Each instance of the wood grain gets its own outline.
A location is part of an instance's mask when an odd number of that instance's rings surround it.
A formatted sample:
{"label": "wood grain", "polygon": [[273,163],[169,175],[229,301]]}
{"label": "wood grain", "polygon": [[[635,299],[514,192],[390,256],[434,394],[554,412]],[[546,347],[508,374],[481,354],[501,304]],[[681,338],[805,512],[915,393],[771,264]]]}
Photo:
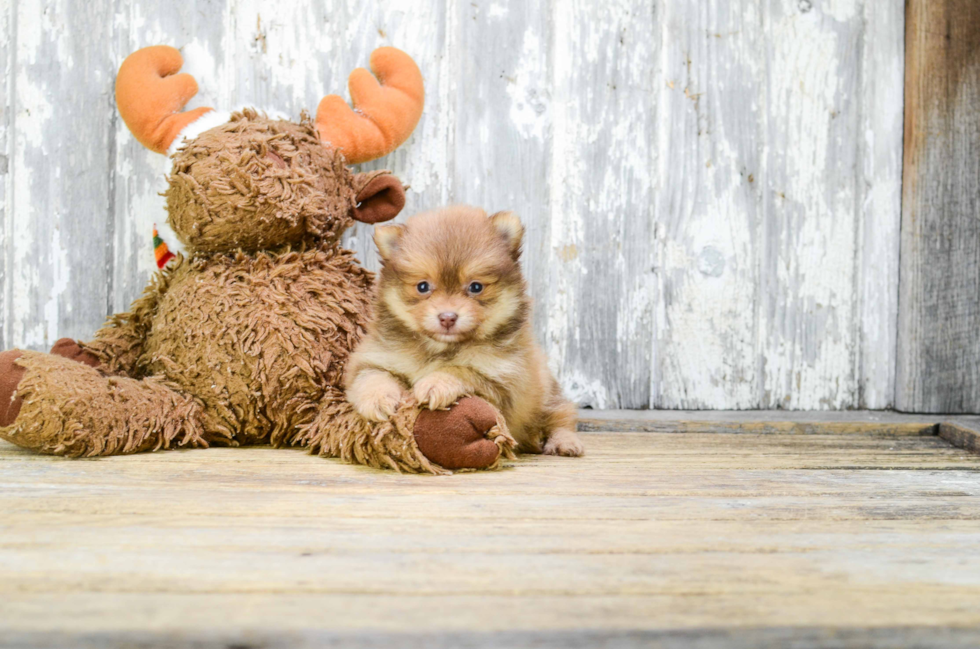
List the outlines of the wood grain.
{"label": "wood grain", "polygon": [[975,116],[980,97],[980,5],[968,0],[908,1],[904,193],[903,197],[901,301],[897,389],[897,405],[900,409],[933,412],[980,412],[980,283],[980,191],[980,123]]}
{"label": "wood grain", "polygon": [[584,435],[589,454],[580,460],[526,456],[502,471],[436,478],[377,472],[292,451],[257,448],[177,452],[77,461],[35,455],[1,442],[0,543],[0,623],[6,641],[26,646],[165,646],[168,642],[210,647],[254,642],[337,643],[330,646],[408,646],[424,637],[434,646],[500,646],[506,639],[527,646],[583,646],[606,637],[620,646],[727,646],[773,636],[788,644],[848,637],[862,646],[949,646],[976,637],[939,634],[937,626],[966,630],[979,626],[980,571],[971,559],[980,537],[980,459],[934,436],[599,433]]}
{"label": "wood grain", "polygon": [[766,27],[761,3],[733,3],[722,0],[705,3],[665,2],[662,24],[665,68],[657,81],[664,114],[658,121],[658,149],[662,155],[657,193],[658,307],[654,406],[662,408],[758,408],[763,400],[762,360],[766,350],[760,339],[758,312],[763,289],[760,284],[761,228],[764,222],[761,159],[767,138],[765,127],[768,108],[759,105],[764,90]]}
{"label": "wood grain", "polygon": [[[669,433],[706,433],[711,432],[765,434],[801,434],[842,435],[857,434],[930,436],[938,433],[939,420],[927,416],[907,415],[884,411],[690,411],[664,410],[634,411],[630,410],[608,411],[579,410],[578,430],[590,431],[648,432]],[[963,419],[958,417],[954,424]]]}
{"label": "wood grain", "polygon": [[651,377],[653,356],[654,226],[652,171],[656,164],[655,129],[658,107],[653,82],[661,73],[658,55],[661,41],[656,4],[641,0],[616,0],[601,3],[573,0],[554,10],[553,96],[550,240],[542,255],[548,271],[547,323],[541,337],[568,396],[579,404],[605,409],[624,402],[641,408],[652,404]]}
{"label": "wood grain", "polygon": [[109,46],[113,12],[109,2],[83,6],[60,0],[13,3],[11,25],[17,33],[7,42],[12,51],[7,108],[10,112],[8,133],[10,152],[6,194],[8,270],[5,277],[4,346],[20,345],[46,349],[60,336],[88,336],[91,324],[104,319],[106,303],[106,261],[112,257],[108,249],[109,195],[112,175],[110,127],[115,112],[112,103],[112,62]]}
{"label": "wood grain", "polygon": [[856,190],[858,198],[857,254],[854,297],[859,320],[857,370],[858,407],[873,409],[894,407],[898,327],[900,223],[894,216],[901,213],[904,111],[905,2],[868,2],[863,7],[864,33],[860,35],[862,55],[860,61],[860,115],[855,137],[863,141],[857,155],[859,170]]}
{"label": "wood grain", "polygon": [[958,418],[957,420],[945,422],[939,426],[939,436],[953,445],[960,448],[980,455],[980,420],[973,418]]}
{"label": "wood grain", "polygon": [[[165,159],[138,146],[111,106],[116,67],[131,50],[161,41],[179,46],[201,89],[190,105],[234,108],[248,103],[296,117],[329,92],[344,92],[347,75],[379,45],[397,45],[415,56],[426,78],[427,108],[415,134],[398,152],[363,168],[390,168],[412,186],[406,214],[460,200],[519,212],[527,225],[525,265],[536,307],[535,328],[565,389],[579,404],[600,408],[842,409],[891,407],[894,403],[898,274],[904,4],[902,0],[811,2],[772,0],[647,1],[379,0],[198,0],[166,5],[148,0],[93,0],[80,9],[64,1],[3,0],[0,51],[5,94],[0,142],[8,152],[0,225],[0,345],[44,348],[59,335],[89,337],[108,313],[126,309],[155,270],[149,233],[156,222],[172,248],[180,247],[164,224]],[[369,226],[358,225],[343,239],[371,269],[378,266]]]}

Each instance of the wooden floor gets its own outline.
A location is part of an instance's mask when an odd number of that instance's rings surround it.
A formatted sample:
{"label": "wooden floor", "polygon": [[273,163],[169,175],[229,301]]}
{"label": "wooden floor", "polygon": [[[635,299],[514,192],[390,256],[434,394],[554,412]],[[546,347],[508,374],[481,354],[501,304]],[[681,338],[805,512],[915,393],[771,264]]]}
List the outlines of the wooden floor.
{"label": "wooden floor", "polygon": [[586,432],[587,458],[524,457],[503,471],[434,478],[378,472],[290,451],[264,448],[199,450],[82,461],[35,456],[0,441],[0,646],[143,647],[183,645],[235,648],[324,646],[427,647],[838,646],[977,646],[980,642],[980,458],[914,427],[890,428],[889,435],[859,434]]}

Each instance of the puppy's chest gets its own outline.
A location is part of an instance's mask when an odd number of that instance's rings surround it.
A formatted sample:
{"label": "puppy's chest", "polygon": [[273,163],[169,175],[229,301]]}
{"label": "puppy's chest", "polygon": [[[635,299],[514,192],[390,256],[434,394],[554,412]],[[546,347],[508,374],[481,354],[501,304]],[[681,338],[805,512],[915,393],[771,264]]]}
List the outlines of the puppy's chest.
{"label": "puppy's chest", "polygon": [[397,356],[392,369],[404,376],[413,384],[435,372],[456,369],[464,369],[477,373],[486,380],[506,386],[514,384],[525,372],[520,358],[514,354],[506,354],[480,349],[464,349],[451,356],[440,356],[422,357],[406,354]]}

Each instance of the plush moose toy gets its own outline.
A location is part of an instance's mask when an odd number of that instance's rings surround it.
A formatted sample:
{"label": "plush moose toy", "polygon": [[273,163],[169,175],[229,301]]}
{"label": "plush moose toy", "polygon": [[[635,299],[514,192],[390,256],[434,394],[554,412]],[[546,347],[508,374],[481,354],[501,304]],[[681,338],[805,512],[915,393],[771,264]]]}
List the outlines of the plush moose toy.
{"label": "plush moose toy", "polygon": [[127,313],[113,315],[90,343],[60,339],[49,353],[14,350],[0,354],[0,438],[43,453],[71,456],[101,456],[172,448],[257,444],[308,447],[312,453],[376,467],[437,474],[463,468],[493,468],[514,446],[495,409],[483,400],[467,397],[445,412],[420,409],[407,393],[395,416],[381,424],[364,421],[344,400],[342,378],[347,357],[364,331],[373,278],[338,241],[354,220],[373,224],[394,218],[405,205],[404,187],[387,171],[353,173],[345,166],[385,156],[408,138],[420,118],[424,97],[421,74],[411,57],[394,48],[379,48],[370,57],[373,73],[356,69],[348,80],[354,111],[336,94],[323,98],[313,122],[305,112],[297,124],[246,109],[232,114],[204,108],[180,112],[198,88],[192,76],[178,73],[183,57],[172,47],[156,46],[137,51],[125,60],[116,79],[116,100],[122,118],[138,140],[152,150],[173,156],[166,197],[169,224],[188,251],[155,277]]}

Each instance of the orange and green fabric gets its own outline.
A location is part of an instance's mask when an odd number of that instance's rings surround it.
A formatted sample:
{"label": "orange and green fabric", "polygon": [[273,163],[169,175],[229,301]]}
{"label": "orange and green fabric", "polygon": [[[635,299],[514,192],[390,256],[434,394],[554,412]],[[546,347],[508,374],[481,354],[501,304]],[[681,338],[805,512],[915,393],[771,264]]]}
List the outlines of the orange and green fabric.
{"label": "orange and green fabric", "polygon": [[154,223],[153,230],[153,240],[154,252],[158,269],[164,268],[169,261],[175,257],[175,256],[169,249],[167,245],[159,235],[156,225]]}

